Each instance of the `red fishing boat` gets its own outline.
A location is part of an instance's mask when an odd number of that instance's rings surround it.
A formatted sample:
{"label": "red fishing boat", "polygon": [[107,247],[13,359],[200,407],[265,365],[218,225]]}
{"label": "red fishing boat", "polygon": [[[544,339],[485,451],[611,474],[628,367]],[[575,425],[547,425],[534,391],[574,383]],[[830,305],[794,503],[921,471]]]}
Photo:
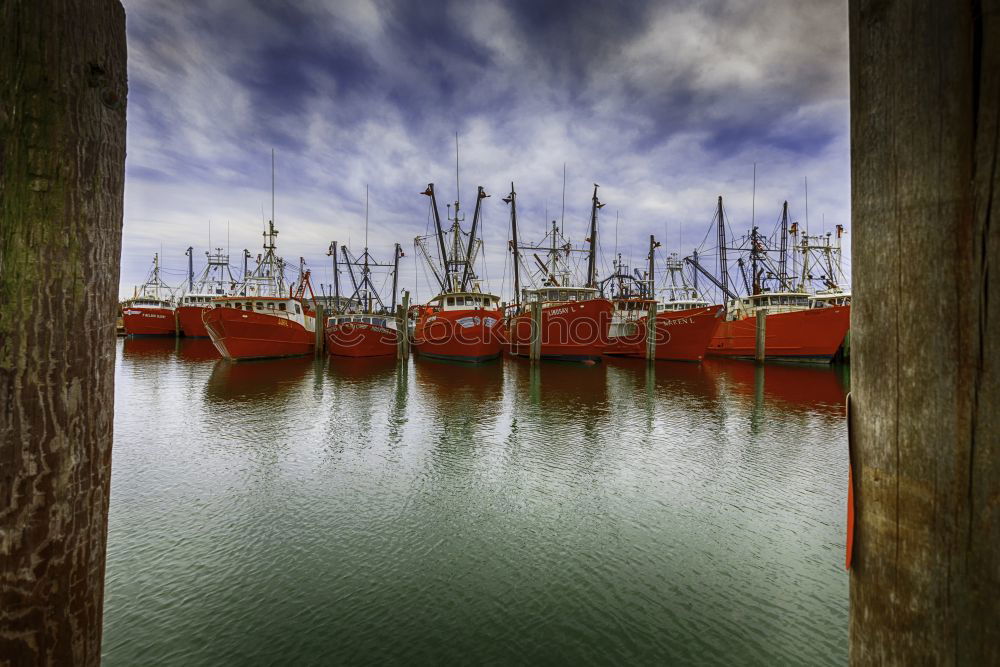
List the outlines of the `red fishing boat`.
{"label": "red fishing boat", "polygon": [[189,247],[186,252],[189,259],[189,270],[188,291],[180,298],[177,310],[179,328],[185,337],[209,337],[203,321],[204,310],[212,307],[213,299],[227,294],[234,290],[237,284],[230,271],[228,254],[224,254],[222,248],[216,248],[215,254],[206,252],[207,266],[196,280],[193,273],[193,248]]}
{"label": "red fishing boat", "polygon": [[[620,356],[647,357],[647,345],[653,344],[653,358],[657,360],[690,361],[701,361],[706,354],[710,342],[720,322],[721,306],[713,306],[699,297],[696,289],[689,284],[683,272],[683,265],[675,253],[669,256],[666,263],[666,284],[663,288],[667,298],[661,304],[654,299],[654,281],[648,278],[654,275],[654,253],[659,244],[650,236],[649,266],[638,297],[626,292],[626,298],[615,299],[616,309],[606,354]],[[626,291],[628,272],[620,271],[620,258],[616,266],[618,292]],[[655,314],[656,327],[652,342],[648,337],[648,319],[651,309]]]}
{"label": "red fishing boat", "polygon": [[[708,353],[713,356],[736,358],[754,358],[756,348],[756,315],[762,311],[766,314],[765,339],[765,355],[768,360],[830,363],[837,354],[849,329],[850,305],[827,305],[813,308],[807,286],[814,278],[809,266],[812,252],[807,243],[799,244],[797,240],[797,224],[792,227],[793,252],[802,252],[801,275],[797,276],[787,273],[788,203],[784,203],[777,238],[766,238],[754,225],[738,247],[728,249],[722,200],[719,196],[716,220],[718,226],[720,275],[718,279],[698,263],[697,257],[686,260],[716,285],[727,299],[726,314],[710,343]],[[730,249],[749,253],[749,267],[741,256],[738,261],[739,269],[748,296],[738,296],[729,284],[729,270],[725,252]],[[829,273],[820,277],[831,288],[837,287],[831,266]],[[776,265],[770,256],[778,253]],[[793,255],[793,274],[796,267]]]}
{"label": "red fishing boat", "polygon": [[477,236],[482,200],[488,196],[479,186],[471,231],[467,236],[461,228],[460,203],[455,201],[450,237],[447,241],[441,223],[433,183],[422,194],[429,197],[435,223],[438,259],[434,259],[425,244],[429,237],[417,237],[414,243],[425,259],[441,292],[418,311],[413,333],[413,348],[420,356],[466,362],[481,362],[497,358],[501,354],[502,314],[497,296],[483,292],[474,271],[475,262],[482,248],[482,241]]}
{"label": "red fishing boat", "polygon": [[172,336],[176,334],[176,314],[170,288],[163,283],[160,276],[158,253],[154,254],[153,267],[144,284],[138,289],[135,297],[126,301],[122,309],[122,319],[126,336]]}
{"label": "red fishing boat", "polygon": [[[532,308],[541,307],[540,345],[539,354],[541,359],[576,361],[599,361],[608,344],[608,332],[612,319],[613,303],[601,295],[596,283],[596,255],[597,211],[604,206],[597,198],[597,184],[594,189],[587,251],[574,249],[553,219],[551,229],[541,243],[535,246],[519,244],[517,237],[516,194],[512,183],[511,194],[503,200],[511,206],[511,224],[512,236],[510,247],[513,257],[516,302],[509,315],[507,336],[511,353],[519,356],[530,357],[533,334]],[[588,256],[587,278],[584,286],[575,286],[568,260],[573,252],[585,252]],[[530,251],[539,271],[526,273],[532,281],[542,285],[537,288],[520,289],[522,254],[525,250]],[[548,258],[544,262],[538,253],[544,249]]]}
{"label": "red fishing boat", "polygon": [[613,303],[613,312],[608,334],[608,342],[604,350],[604,355],[621,357],[632,356],[646,357],[646,340],[644,330],[640,333],[640,324],[657,305],[649,272],[640,278],[632,274],[619,253],[616,259],[612,262],[614,271],[611,275],[601,281],[602,292],[607,291]]}
{"label": "red fishing boat", "polygon": [[[313,353],[315,345],[315,312],[311,304],[316,301],[309,280],[309,271],[303,271],[297,290],[285,293],[283,261],[276,256],[274,239],[277,233],[271,220],[268,228],[265,234],[264,255],[255,270],[237,290],[237,294],[213,299],[212,308],[204,310],[203,321],[213,343],[223,357],[233,360],[241,360],[299,356]],[[311,302],[304,299],[307,288],[310,294]]]}
{"label": "red fishing boat", "polygon": [[766,309],[765,354],[769,360],[830,363],[840,349],[850,325],[850,306],[831,306],[819,308],[810,308],[808,293],[770,293],[764,292],[731,302],[731,311],[726,320],[721,323],[709,346],[709,354],[720,357],[754,358],[756,342],[756,314],[758,310]]}
{"label": "red fishing boat", "polygon": [[[351,280],[353,291],[342,310],[339,283],[339,268],[335,243],[331,247],[334,277],[334,302],[340,311],[327,319],[324,333],[328,353],[334,356],[357,357],[374,357],[395,355],[398,349],[399,335],[395,318],[399,260],[403,255],[400,245],[395,243],[393,264],[379,264],[371,255],[367,246],[368,222],[367,189],[366,190],[365,247],[360,259],[353,257],[346,245],[340,248]],[[372,269],[392,267],[392,295],[387,308],[372,279]],[[360,279],[356,277],[355,268],[360,275]]]}

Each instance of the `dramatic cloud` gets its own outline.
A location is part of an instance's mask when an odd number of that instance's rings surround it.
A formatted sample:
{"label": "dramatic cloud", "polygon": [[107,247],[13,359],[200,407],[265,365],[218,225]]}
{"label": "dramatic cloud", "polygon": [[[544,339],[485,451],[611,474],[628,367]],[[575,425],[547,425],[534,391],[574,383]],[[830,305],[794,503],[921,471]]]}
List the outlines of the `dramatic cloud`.
{"label": "dramatic cloud", "polygon": [[[751,224],[753,164],[757,164],[756,220],[768,234],[786,198],[795,219],[806,220],[804,180],[808,176],[811,231],[849,223],[847,31],[843,2],[475,2],[289,2],[221,0],[209,3],[127,0],[130,70],[129,125],[122,293],[143,280],[153,252],[162,251],[169,281],[180,283],[186,273],[185,248],[194,245],[198,257],[207,247],[210,220],[213,245],[231,246],[234,265],[241,263],[242,248],[259,249],[262,218],[270,217],[270,151],[277,152],[276,217],[280,251],[292,265],[303,255],[320,283],[332,282],[326,249],[332,239],[359,249],[363,243],[365,185],[370,186],[370,247],[386,259],[397,240],[407,251],[400,283],[424,299],[431,295],[411,240],[428,229],[428,201],[418,193],[434,181],[442,208],[455,197],[455,132],[460,136],[462,200],[471,209],[477,184],[492,194],[485,207],[486,274],[494,291],[510,292],[505,275],[508,210],[500,200],[516,182],[523,236],[541,238],[545,220],[560,216],[563,164],[567,170],[565,230],[577,242],[584,238],[593,182],[602,185],[601,266],[609,267],[615,247],[638,264],[650,233],[662,238],[666,250],[688,254],[705,239],[718,195],[723,194],[734,234],[743,234]],[[702,251],[714,253],[711,234]]]}

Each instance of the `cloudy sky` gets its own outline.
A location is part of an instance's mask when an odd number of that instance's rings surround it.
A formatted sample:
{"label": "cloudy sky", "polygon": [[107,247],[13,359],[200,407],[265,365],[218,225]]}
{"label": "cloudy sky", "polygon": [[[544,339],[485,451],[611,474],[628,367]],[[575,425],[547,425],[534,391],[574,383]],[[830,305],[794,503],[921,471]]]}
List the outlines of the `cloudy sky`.
{"label": "cloudy sky", "polygon": [[[363,246],[365,186],[370,190],[369,243],[375,256],[389,259],[394,241],[405,247],[400,282],[423,300],[431,295],[412,240],[427,231],[429,200],[418,193],[434,181],[442,208],[455,198],[455,133],[459,135],[462,201],[471,211],[477,184],[491,193],[484,210],[485,275],[494,291],[510,290],[505,272],[508,208],[501,200],[514,180],[518,193],[520,234],[530,240],[542,238],[545,219],[560,218],[563,164],[567,171],[565,222],[567,236],[580,243],[586,234],[592,184],[601,185],[600,264],[606,271],[616,248],[638,265],[651,233],[670,251],[714,253],[714,237],[707,236],[718,196],[723,195],[734,234],[745,233],[754,214],[762,231],[770,232],[787,198],[793,219],[806,220],[804,181],[807,177],[810,231],[850,224],[847,7],[843,0],[741,0],[637,2],[445,1],[125,0],[129,46],[128,146],[121,290],[124,295],[144,279],[154,252],[161,252],[167,282],[185,280],[189,244],[200,259],[210,243],[230,247],[234,265],[241,264],[242,248],[260,251],[262,216],[270,217],[270,154],[276,151],[276,218],[279,252],[293,265],[303,255],[317,282],[332,282],[327,247],[332,240]],[[752,212],[753,170],[756,162],[757,188]]]}

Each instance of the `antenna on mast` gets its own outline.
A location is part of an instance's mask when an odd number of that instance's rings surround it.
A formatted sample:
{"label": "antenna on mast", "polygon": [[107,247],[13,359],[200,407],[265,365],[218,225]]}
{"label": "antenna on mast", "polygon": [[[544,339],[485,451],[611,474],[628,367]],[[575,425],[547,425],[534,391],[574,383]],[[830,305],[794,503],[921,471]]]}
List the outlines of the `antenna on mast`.
{"label": "antenna on mast", "polygon": [[272,215],[271,220],[273,225],[275,217],[275,153],[272,147],[272,158],[271,162],[272,172]]}
{"label": "antenna on mast", "polygon": [[755,202],[756,180],[756,161],[753,164],[753,176],[752,199],[752,217],[751,226],[753,227],[755,224]]}
{"label": "antenna on mast", "polygon": [[365,214],[365,246],[366,252],[368,247],[368,234],[369,212],[369,187],[366,183],[366,191]]}
{"label": "antenna on mast", "polygon": [[[459,149],[458,134],[457,131],[455,135],[456,157],[456,210],[458,207],[458,202],[460,202],[460,193],[459,170]],[[456,215],[457,218],[457,212]]]}
{"label": "antenna on mast", "polygon": [[564,221],[565,211],[565,202],[566,180],[566,164],[564,161],[563,170],[563,177],[562,200],[562,208],[561,215],[560,226],[563,230],[565,227]]}
{"label": "antenna on mast", "polygon": [[806,235],[808,235],[809,226],[808,205],[808,177],[804,177],[805,189],[805,207],[806,229]]}

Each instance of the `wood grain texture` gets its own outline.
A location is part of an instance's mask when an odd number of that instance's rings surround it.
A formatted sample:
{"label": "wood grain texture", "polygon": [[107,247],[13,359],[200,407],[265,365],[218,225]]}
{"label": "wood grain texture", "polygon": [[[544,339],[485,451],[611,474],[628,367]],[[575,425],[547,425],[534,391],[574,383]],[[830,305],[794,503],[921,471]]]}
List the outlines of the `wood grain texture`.
{"label": "wood grain texture", "polygon": [[997,412],[1000,408],[1000,178],[997,167],[1000,90],[1000,1],[850,0],[853,247],[852,386],[857,524],[851,581],[850,656],[853,664],[1000,664],[1000,459]]}
{"label": "wood grain texture", "polygon": [[99,664],[114,402],[114,327],[119,275],[125,155],[126,52],[124,12],[118,0],[3,0],[0,9],[0,347],[0,664],[92,665]]}

